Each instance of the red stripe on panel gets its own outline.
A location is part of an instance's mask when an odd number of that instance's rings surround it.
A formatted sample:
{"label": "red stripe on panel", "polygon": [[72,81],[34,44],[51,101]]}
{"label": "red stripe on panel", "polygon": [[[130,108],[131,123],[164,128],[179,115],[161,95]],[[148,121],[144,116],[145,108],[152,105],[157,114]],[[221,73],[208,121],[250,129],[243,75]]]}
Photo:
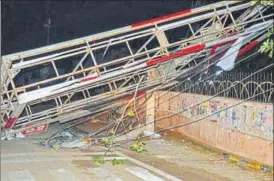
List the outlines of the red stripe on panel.
{"label": "red stripe on panel", "polygon": [[226,42],[215,45],[212,47],[210,54],[211,55],[215,54],[217,48],[221,47],[228,44],[234,43],[236,40],[233,40]]}
{"label": "red stripe on panel", "polygon": [[154,59],[147,62],[146,63],[147,68],[148,67],[156,64],[164,62],[172,58],[170,57],[172,56],[165,56],[165,57]]}
{"label": "red stripe on panel", "polygon": [[95,76],[93,77],[85,78],[80,81],[81,82],[89,81],[97,78],[99,76]]}
{"label": "red stripe on panel", "polygon": [[172,59],[185,55],[195,52],[199,51],[205,48],[205,44],[197,44],[199,45],[195,45],[184,49],[176,53],[172,54],[168,56],[163,57],[151,60],[150,59],[147,63],[146,61],[146,66],[148,67],[153,65],[167,61],[171,59]]}
{"label": "red stripe on panel", "polygon": [[189,14],[191,13],[191,9],[187,10],[186,10],[171,14],[156,18],[149,20],[144,21],[137,23],[131,25],[132,28],[138,27],[154,23],[161,21],[166,20],[179,16]]}
{"label": "red stripe on panel", "polygon": [[4,127],[4,129],[9,129],[13,127],[16,121],[16,118],[14,117],[10,117]]}
{"label": "red stripe on panel", "polygon": [[198,44],[187,48],[181,51],[183,51],[183,54],[181,55],[185,55],[196,52],[203,50],[205,48],[205,44]]}
{"label": "red stripe on panel", "polygon": [[260,43],[258,42],[260,41],[256,40],[252,42],[245,47],[239,51],[238,56],[242,56],[244,54],[248,51],[252,49],[254,47]]}
{"label": "red stripe on panel", "polygon": [[[217,49],[218,48],[224,46],[228,44],[232,44],[232,43],[236,42],[236,40],[233,40],[229,41],[222,43],[214,45],[211,49],[210,54],[211,56],[215,54]],[[206,67],[206,72],[210,71],[209,70],[209,65],[215,60],[211,61],[209,60]]]}

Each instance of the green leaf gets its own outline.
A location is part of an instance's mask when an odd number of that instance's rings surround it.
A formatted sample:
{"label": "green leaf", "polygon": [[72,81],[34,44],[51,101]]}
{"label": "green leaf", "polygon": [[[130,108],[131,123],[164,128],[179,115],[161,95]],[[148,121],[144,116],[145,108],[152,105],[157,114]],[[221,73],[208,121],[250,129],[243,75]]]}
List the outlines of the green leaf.
{"label": "green leaf", "polygon": [[112,128],[108,133],[107,135],[111,136],[114,135],[114,130]]}
{"label": "green leaf", "polygon": [[263,0],[261,3],[266,6],[273,6],[274,4],[272,0]]}
{"label": "green leaf", "polygon": [[257,3],[265,6],[273,6],[274,4],[274,2],[271,0],[251,0],[250,4],[251,2],[251,6],[253,6],[257,4]]}
{"label": "green leaf", "polygon": [[269,54],[269,57],[272,58],[273,53],[273,49],[272,49]]}
{"label": "green leaf", "polygon": [[273,54],[273,43],[274,45],[273,40],[267,39],[261,46],[259,50],[259,52],[263,53],[267,53],[268,55],[268,56],[272,58]]}
{"label": "green leaf", "polygon": [[125,165],[126,163],[126,161],[124,160],[120,160],[114,159],[113,158],[112,163],[113,166],[118,165]]}
{"label": "green leaf", "polygon": [[106,146],[110,145],[111,142],[109,137],[104,137],[106,138],[102,138],[104,139],[102,140],[105,145]]}
{"label": "green leaf", "polygon": [[135,143],[131,145],[131,149],[135,150],[135,152],[138,148],[138,144],[136,143]]}
{"label": "green leaf", "polygon": [[102,156],[92,156],[92,160],[94,163],[98,163],[102,164],[105,163],[104,157]]}
{"label": "green leaf", "polygon": [[130,149],[139,153],[147,151],[145,147],[146,143],[145,145],[145,142],[140,142],[138,141],[134,143],[130,146]]}
{"label": "green leaf", "polygon": [[251,2],[251,6],[254,6],[257,2],[257,0],[252,0]]}

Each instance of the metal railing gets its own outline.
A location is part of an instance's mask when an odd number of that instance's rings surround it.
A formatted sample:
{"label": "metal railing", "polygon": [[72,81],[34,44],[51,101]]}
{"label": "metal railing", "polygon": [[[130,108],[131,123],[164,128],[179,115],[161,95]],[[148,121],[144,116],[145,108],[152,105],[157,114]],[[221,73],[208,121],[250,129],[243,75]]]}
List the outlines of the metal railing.
{"label": "metal railing", "polygon": [[[246,99],[270,89],[273,88],[273,76],[272,72],[264,72],[257,74],[251,76],[252,73],[239,72],[241,73],[224,73],[217,77],[212,81],[203,81],[198,83],[193,81],[186,81],[179,87],[175,90],[171,91],[182,91],[185,93],[189,93],[207,95],[213,96],[233,98],[240,99]],[[262,94],[251,99],[251,100],[261,102],[269,103],[273,102],[273,91],[269,92],[266,92]],[[240,80],[248,76],[250,77],[243,81]],[[197,84],[192,87],[195,83]]]}

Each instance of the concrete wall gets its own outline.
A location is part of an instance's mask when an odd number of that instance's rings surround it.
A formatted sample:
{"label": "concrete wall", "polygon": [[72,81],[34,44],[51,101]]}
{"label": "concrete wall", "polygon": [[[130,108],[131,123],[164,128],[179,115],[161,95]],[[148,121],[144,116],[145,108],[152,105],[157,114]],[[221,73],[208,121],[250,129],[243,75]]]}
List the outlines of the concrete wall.
{"label": "concrete wall", "polygon": [[[214,147],[250,160],[271,166],[273,166],[273,105],[250,101],[249,102],[245,102],[237,106],[211,116],[206,119],[175,129],[177,131],[187,136],[204,144]],[[229,107],[241,101],[242,100],[218,97],[190,109],[186,109],[210,97],[208,96],[189,94],[182,94],[171,92],[157,92],[155,96],[156,102],[156,120],[155,125],[158,130],[171,126],[193,121],[213,113],[214,111]],[[169,116],[164,119],[160,119],[161,116],[177,113],[179,110],[181,113],[174,116]]]}

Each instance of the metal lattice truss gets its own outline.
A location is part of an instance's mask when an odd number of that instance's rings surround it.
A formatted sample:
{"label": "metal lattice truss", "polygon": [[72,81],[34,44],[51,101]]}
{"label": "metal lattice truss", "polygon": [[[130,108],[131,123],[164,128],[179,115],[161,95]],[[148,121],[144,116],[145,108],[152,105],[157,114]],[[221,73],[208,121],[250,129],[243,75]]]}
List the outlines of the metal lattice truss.
{"label": "metal lattice truss", "polygon": [[[242,36],[248,35],[249,39],[242,45],[249,46],[242,51],[246,51],[266,37],[262,34],[273,24],[272,14],[267,13],[267,7],[261,6],[250,7],[250,2],[224,1],[193,9],[184,11],[105,32],[32,50],[7,55],[2,57],[1,78],[2,93],[1,112],[3,119],[2,125],[12,120],[16,120],[15,126],[23,126],[27,124],[48,120],[55,121],[65,121],[93,113],[101,109],[105,109],[117,100],[135,93],[136,86],[143,76],[138,91],[145,91],[165,83],[176,84],[175,77],[198,65],[207,58],[215,45],[235,40]],[[30,81],[25,81],[29,74],[38,70],[42,76]],[[67,65],[72,68],[63,69]]]}

